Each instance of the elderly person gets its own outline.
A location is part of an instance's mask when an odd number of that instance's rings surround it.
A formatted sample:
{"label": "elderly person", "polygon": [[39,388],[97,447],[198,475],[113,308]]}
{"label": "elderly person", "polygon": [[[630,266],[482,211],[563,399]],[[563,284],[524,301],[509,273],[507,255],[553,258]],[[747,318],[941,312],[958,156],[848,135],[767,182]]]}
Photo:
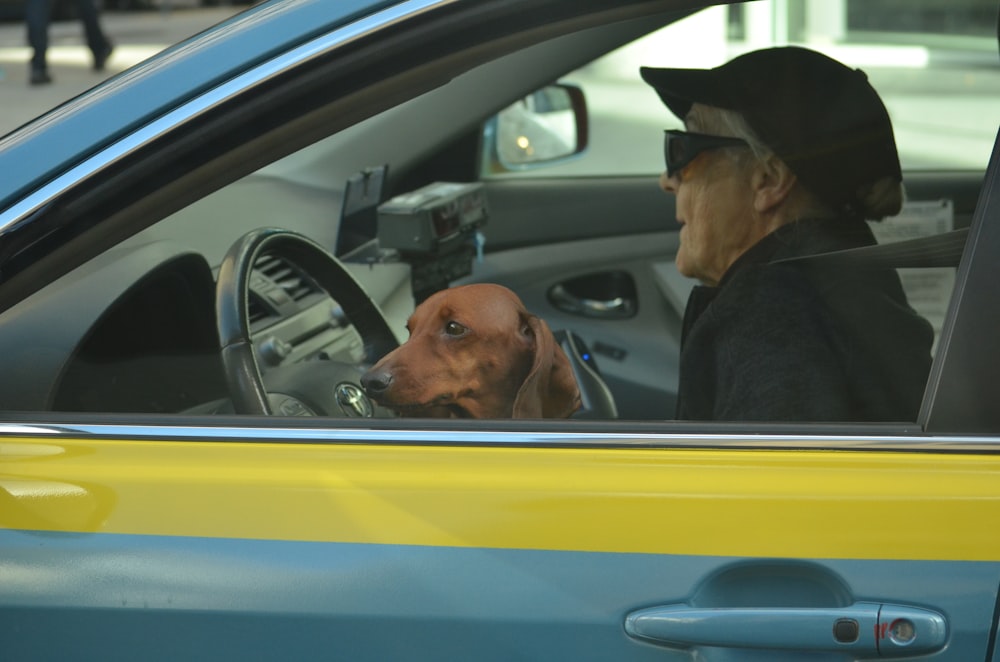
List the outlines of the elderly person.
{"label": "elderly person", "polygon": [[932,327],[909,306],[894,269],[828,266],[793,258],[876,243],[865,219],[878,220],[899,212],[903,199],[902,178],[890,120],[879,97],[863,73],[806,48],[784,47],[751,52],[711,70],[641,68],[641,73],[671,111],[684,121],[686,131],[667,131],[665,145],[666,168],[660,187],[676,196],[676,214],[681,227],[676,263],[680,272],[703,283],[692,291],[684,316],[677,418],[698,420],[837,421],[915,421],[921,402],[931,361]]}

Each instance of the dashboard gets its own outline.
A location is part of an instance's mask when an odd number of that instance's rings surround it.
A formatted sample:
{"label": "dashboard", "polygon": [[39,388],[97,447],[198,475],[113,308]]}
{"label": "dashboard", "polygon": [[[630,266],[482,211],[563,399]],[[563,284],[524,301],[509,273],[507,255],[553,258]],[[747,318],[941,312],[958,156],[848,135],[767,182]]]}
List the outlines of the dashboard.
{"label": "dashboard", "polygon": [[[0,358],[6,378],[0,384],[0,407],[8,411],[44,411],[142,413],[231,413],[226,375],[221,359],[215,307],[218,258],[171,239],[137,237],[68,274],[2,315],[0,322],[0,341],[22,350]],[[334,300],[294,264],[270,253],[255,262],[248,292],[249,321],[255,352],[265,383],[284,366],[325,361],[357,366],[364,356],[362,340]],[[396,336],[405,335],[405,321],[413,308],[409,266],[402,263],[366,264],[345,264],[382,311]]]}

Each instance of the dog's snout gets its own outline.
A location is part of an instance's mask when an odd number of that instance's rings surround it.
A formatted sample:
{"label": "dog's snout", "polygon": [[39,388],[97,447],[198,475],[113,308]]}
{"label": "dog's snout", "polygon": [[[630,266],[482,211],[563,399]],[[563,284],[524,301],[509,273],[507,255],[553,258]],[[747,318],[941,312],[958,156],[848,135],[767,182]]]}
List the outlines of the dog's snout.
{"label": "dog's snout", "polygon": [[370,397],[374,397],[386,391],[389,387],[392,381],[392,376],[390,373],[383,371],[370,370],[361,377],[361,385]]}

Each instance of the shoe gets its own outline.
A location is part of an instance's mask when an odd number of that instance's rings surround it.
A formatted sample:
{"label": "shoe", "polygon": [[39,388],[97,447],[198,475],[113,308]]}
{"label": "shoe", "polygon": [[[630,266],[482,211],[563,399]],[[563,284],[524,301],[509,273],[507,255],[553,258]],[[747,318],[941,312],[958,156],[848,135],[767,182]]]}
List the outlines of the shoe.
{"label": "shoe", "polygon": [[52,83],[52,79],[47,70],[43,69],[31,69],[29,79],[29,84],[33,86]]}
{"label": "shoe", "polygon": [[99,72],[104,71],[106,64],[114,49],[113,45],[109,42],[106,43],[102,50],[94,53],[93,68],[94,71]]}

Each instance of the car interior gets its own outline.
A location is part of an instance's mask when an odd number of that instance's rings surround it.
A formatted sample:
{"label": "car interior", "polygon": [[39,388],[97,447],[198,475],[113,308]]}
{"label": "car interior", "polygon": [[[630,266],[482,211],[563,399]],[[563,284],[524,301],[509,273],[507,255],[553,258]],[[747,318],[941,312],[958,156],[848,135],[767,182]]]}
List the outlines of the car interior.
{"label": "car interior", "polygon": [[[704,10],[610,11],[553,22],[520,42],[487,39],[466,65],[455,64],[471,47],[426,56],[428,64],[363,87],[330,56],[219,105],[132,155],[154,165],[131,167],[128,157],[95,183],[111,203],[80,193],[53,214],[104,219],[101,235],[82,227],[73,241],[37,262],[29,251],[12,258],[26,283],[39,273],[62,275],[37,291],[16,282],[6,296],[29,295],[0,313],[0,344],[20,349],[2,359],[1,407],[10,412],[222,415],[247,414],[354,416],[333,394],[331,384],[354,381],[383,352],[406,339],[406,321],[416,304],[438,288],[485,281],[508,286],[557,333],[582,387],[583,405],[576,418],[663,422],[674,417],[682,315],[691,283],[672,266],[678,240],[672,197],[658,189],[661,131],[679,123],[638,80],[638,66],[713,66],[751,46],[751,9],[739,3]],[[997,127],[996,71],[973,57],[898,63],[922,48],[905,34],[883,44],[885,64],[860,46],[835,53],[860,64],[885,96],[896,124],[912,221],[895,238],[970,227],[976,211]],[[987,108],[982,124],[955,131],[977,147],[954,146],[968,158],[935,157],[935,145],[903,141],[912,134],[936,133],[944,118],[927,119],[930,74],[938,79],[965,76],[970,109]],[[918,270],[911,300],[927,298],[927,316],[941,329],[957,273],[953,266]],[[690,42],[705,30],[738,35],[706,55],[688,58]],[[521,155],[506,142],[512,125],[514,142],[529,135],[541,155]],[[432,193],[429,207],[406,207],[405,202],[419,191]],[[306,110],[288,110],[322,85]],[[955,117],[942,100],[932,102],[937,113]],[[791,32],[771,36],[780,42],[801,38]],[[859,43],[878,30],[856,29]],[[375,417],[392,419],[391,411],[377,409]],[[350,93],[331,92],[339,81]]]}

